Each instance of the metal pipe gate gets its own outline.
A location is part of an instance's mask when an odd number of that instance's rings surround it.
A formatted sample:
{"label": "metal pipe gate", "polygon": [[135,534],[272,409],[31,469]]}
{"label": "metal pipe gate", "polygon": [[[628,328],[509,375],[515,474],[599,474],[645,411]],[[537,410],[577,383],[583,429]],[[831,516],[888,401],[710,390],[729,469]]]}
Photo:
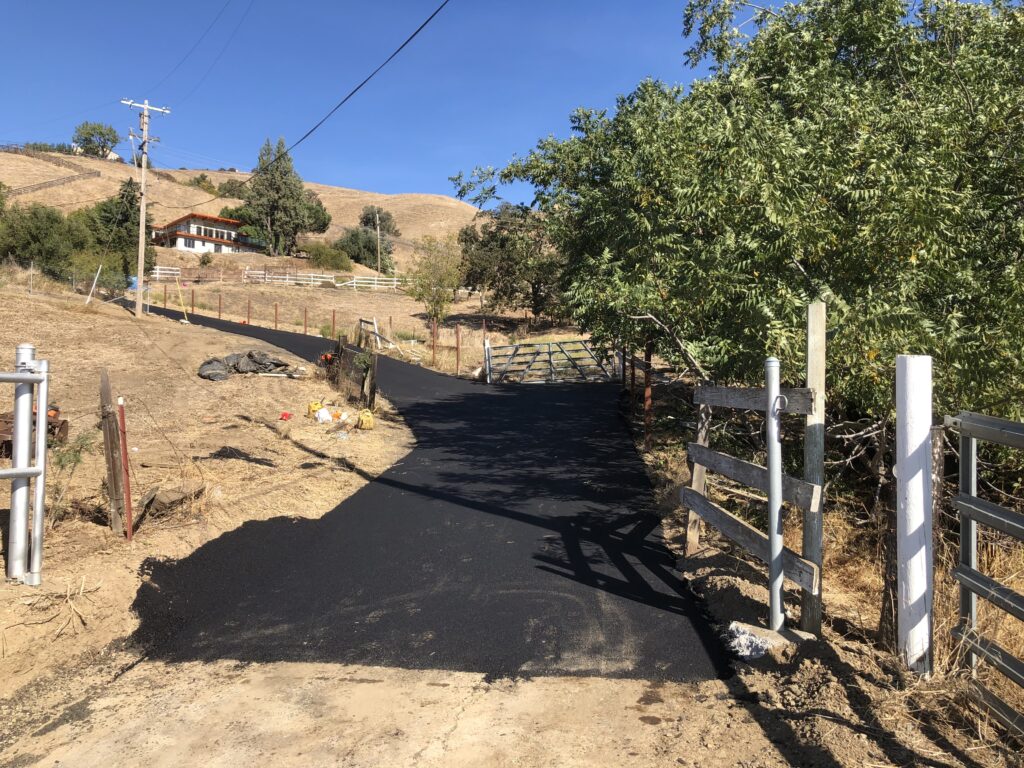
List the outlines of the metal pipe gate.
{"label": "metal pipe gate", "polygon": [[[0,479],[11,479],[11,495],[6,574],[8,579],[35,586],[41,583],[43,536],[45,521],[45,482],[48,432],[47,425],[49,369],[48,361],[35,359],[35,346],[21,343],[16,349],[15,372],[0,372],[0,383],[11,383],[15,385],[13,423],[11,442],[11,469],[0,469]],[[35,398],[34,462],[30,462],[33,451],[33,402]],[[31,526],[29,508],[30,491],[32,491]],[[34,477],[34,488],[29,487]]]}

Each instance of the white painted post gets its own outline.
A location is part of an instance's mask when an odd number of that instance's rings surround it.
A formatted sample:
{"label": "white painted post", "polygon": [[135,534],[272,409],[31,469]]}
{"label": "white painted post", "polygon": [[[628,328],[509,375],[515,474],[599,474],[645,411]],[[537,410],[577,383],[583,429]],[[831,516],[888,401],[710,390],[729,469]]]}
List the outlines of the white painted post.
{"label": "white painted post", "polygon": [[931,446],[932,406],[932,361],[929,356],[899,355],[896,361],[896,461],[894,469],[897,481],[897,575],[898,579],[897,624],[898,649],[909,669],[919,674],[928,675],[931,671],[932,604],[933,594],[932,511],[932,455]]}
{"label": "white painted post", "polygon": [[102,269],[102,265],[103,264],[99,265],[91,285],[91,287],[85,303],[88,305],[91,301]]}
{"label": "white painted post", "polygon": [[[29,522],[30,475],[24,474],[12,479],[7,555],[7,578],[21,581],[27,571]],[[22,382],[15,385],[15,398],[12,435],[11,462],[12,469],[25,471],[30,468],[32,444],[32,410],[34,386],[32,382]],[[30,344],[21,344],[16,348],[15,373],[34,373],[35,347]]]}
{"label": "white painted post", "polygon": [[782,483],[782,449],[780,437],[781,406],[780,399],[780,364],[778,358],[770,357],[765,362],[766,400],[766,436],[768,483],[769,545],[769,628],[773,631],[781,631],[784,625],[783,586],[784,575],[783,562]]}

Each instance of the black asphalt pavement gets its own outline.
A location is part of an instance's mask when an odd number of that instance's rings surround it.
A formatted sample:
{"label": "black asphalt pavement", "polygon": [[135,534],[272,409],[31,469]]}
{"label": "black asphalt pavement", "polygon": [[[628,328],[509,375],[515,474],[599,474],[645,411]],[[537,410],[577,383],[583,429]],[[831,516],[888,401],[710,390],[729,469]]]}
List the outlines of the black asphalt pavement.
{"label": "black asphalt pavement", "polygon": [[[490,678],[572,674],[671,680],[697,680],[730,675],[728,658],[694,598],[673,571],[674,558],[663,545],[647,476],[617,409],[615,386],[602,384],[493,386],[457,379],[382,357],[379,364],[379,385],[414,433],[417,447],[405,458],[319,519],[280,518],[248,523],[206,544],[181,561],[147,561],[148,578],[134,602],[142,622],[136,638],[152,657],[168,660],[318,661],[479,672]],[[323,339],[194,316],[191,322],[263,340],[314,361],[327,344]],[[331,461],[310,449],[311,461]]]}

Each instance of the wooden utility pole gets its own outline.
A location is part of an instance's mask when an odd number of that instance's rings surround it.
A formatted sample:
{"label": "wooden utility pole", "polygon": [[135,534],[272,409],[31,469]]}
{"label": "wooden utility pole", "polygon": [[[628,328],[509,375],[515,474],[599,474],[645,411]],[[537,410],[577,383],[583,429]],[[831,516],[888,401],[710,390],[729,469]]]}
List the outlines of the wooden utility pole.
{"label": "wooden utility pole", "polygon": [[[170,114],[170,109],[151,106],[147,100],[140,104],[128,99],[122,99],[121,103],[132,108],[140,108],[140,126],[142,133],[141,137],[132,136],[141,140],[140,209],[137,267],[137,280],[135,296],[135,316],[141,319],[143,312],[143,295],[146,240],[146,200],[148,157],[149,131],[149,115],[150,111],[166,114]],[[159,141],[154,136],[153,141]]]}

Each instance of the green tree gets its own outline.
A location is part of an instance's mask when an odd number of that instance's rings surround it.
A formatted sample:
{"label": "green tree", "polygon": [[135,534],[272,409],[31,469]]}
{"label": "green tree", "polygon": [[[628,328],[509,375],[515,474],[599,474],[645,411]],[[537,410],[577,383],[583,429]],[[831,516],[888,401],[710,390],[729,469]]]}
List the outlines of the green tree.
{"label": "green tree", "polygon": [[440,322],[445,318],[458,290],[462,286],[463,274],[462,266],[463,262],[461,251],[457,241],[453,236],[442,240],[427,236],[421,239],[417,247],[419,257],[414,267],[408,274],[407,292],[410,296],[423,304],[429,318]]}
{"label": "green tree", "polygon": [[87,121],[77,125],[72,138],[73,144],[80,148],[84,155],[106,159],[112,151],[115,146],[123,140],[116,130],[110,125]]}
{"label": "green tree", "polygon": [[218,185],[216,192],[219,196],[238,199],[242,199],[245,193],[246,185],[245,181],[234,179],[228,179]]}
{"label": "green tree", "polygon": [[[547,139],[504,169],[456,177],[463,197],[493,199],[495,182],[532,182],[547,238],[565,258],[564,295],[572,316],[600,342],[639,345],[651,338],[662,355],[703,367],[720,380],[755,381],[767,354],[780,355],[793,382],[802,366],[804,306],[818,297],[830,304],[830,400],[848,418],[888,419],[895,354],[913,351],[935,357],[937,406],[947,412],[967,408],[1020,418],[1024,411],[1024,197],[1024,131],[1020,131],[1024,85],[1019,73],[1024,34],[1016,6],[941,2],[912,7],[892,0],[810,0],[751,14],[748,5],[730,0],[694,0],[685,21],[698,40],[690,60],[712,57],[712,75],[685,91],[648,80],[619,100],[613,112],[579,110],[571,116],[572,135],[567,140]],[[743,29],[755,30],[749,40],[736,36]]]}
{"label": "green tree", "polygon": [[377,230],[377,223],[379,217],[379,230],[382,235],[389,235],[395,237],[400,237],[401,233],[398,228],[392,213],[379,206],[369,205],[363,208],[359,218],[359,226],[370,229]]}
{"label": "green tree", "polygon": [[195,176],[188,180],[187,185],[198,188],[210,194],[217,194],[218,190],[208,175],[204,172]]}
{"label": "green tree", "polygon": [[345,252],[322,241],[309,241],[300,244],[300,248],[308,254],[311,264],[317,268],[339,271],[349,271],[352,267],[352,261]]}
{"label": "green tree", "polygon": [[527,308],[536,316],[560,314],[560,284],[563,277],[564,259],[549,243],[539,217],[528,206],[503,203],[493,210],[481,212],[482,224],[465,226],[459,234],[465,277],[468,285],[482,294],[487,291],[495,308]]}
{"label": "green tree", "polygon": [[[362,227],[349,228],[334,244],[334,247],[344,252],[354,261],[374,269],[378,267],[378,241],[376,231]],[[394,274],[395,269],[393,258],[394,245],[390,239],[382,235],[380,242],[380,273],[387,275]]]}
{"label": "green tree", "polygon": [[69,222],[58,209],[35,203],[26,207],[14,206],[6,210],[0,218],[0,261],[11,261],[25,269],[32,264],[43,273],[56,278],[64,277],[73,252],[77,250],[91,247],[94,242],[93,232],[82,222],[75,220]]}
{"label": "green tree", "polygon": [[330,216],[314,192],[305,190],[301,179],[295,171],[283,139],[279,139],[275,148],[268,139],[260,151],[257,166],[249,183],[240,189],[245,205],[235,208],[224,208],[222,215],[238,219],[243,223],[243,233],[265,243],[271,255],[289,255],[294,252],[299,234],[305,232],[324,233],[330,223]]}

